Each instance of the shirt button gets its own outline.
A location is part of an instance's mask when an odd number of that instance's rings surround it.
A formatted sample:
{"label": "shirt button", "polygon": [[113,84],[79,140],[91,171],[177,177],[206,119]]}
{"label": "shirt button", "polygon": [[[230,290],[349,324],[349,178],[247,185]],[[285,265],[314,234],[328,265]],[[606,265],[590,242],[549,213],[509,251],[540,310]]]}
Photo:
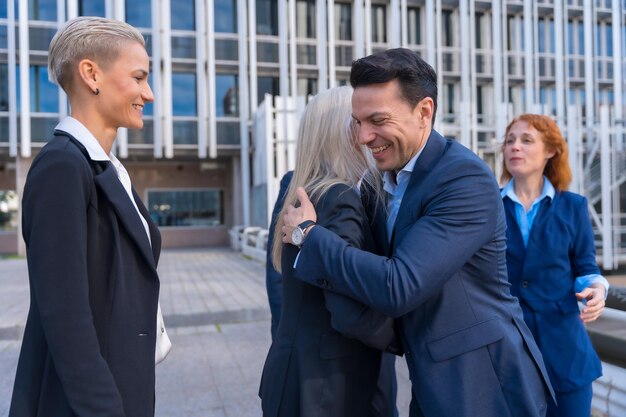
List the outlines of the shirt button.
{"label": "shirt button", "polygon": [[523,281],[522,284],[522,288],[528,288],[529,284],[529,282],[527,281]]}

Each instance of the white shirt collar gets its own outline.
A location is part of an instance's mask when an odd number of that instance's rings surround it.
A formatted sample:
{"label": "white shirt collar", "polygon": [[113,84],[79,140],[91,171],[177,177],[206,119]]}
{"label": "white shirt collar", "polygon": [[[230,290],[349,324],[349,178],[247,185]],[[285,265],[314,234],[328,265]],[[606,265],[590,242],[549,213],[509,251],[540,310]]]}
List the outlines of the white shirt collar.
{"label": "white shirt collar", "polygon": [[66,132],[71,135],[85,147],[91,159],[95,161],[106,161],[111,160],[93,134],[80,122],[76,119],[70,116],[68,116],[59,122],[55,129]]}

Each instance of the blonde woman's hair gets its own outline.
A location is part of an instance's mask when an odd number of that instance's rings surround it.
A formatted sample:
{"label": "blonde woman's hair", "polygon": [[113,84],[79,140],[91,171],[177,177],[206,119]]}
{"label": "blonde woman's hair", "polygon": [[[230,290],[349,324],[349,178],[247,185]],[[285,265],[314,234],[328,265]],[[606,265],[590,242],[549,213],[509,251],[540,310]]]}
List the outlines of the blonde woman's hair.
{"label": "blonde woman's hair", "polygon": [[357,143],[356,132],[351,113],[352,87],[336,87],[320,93],[311,99],[307,105],[300,121],[296,154],[295,169],[276,226],[272,250],[272,261],[276,270],[281,272],[281,262],[283,245],[282,236],[283,216],[288,205],[296,205],[297,199],[295,191],[297,187],[304,187],[314,206],[333,185],[345,184],[353,188],[363,180],[373,187],[377,198],[381,195],[380,176],[370,152],[363,146]]}
{"label": "blonde woman's hair", "polygon": [[49,48],[48,63],[48,72],[50,82],[57,84],[68,94],[71,88],[78,62],[84,59],[90,59],[106,68],[117,59],[122,48],[129,42],[136,42],[145,47],[145,40],[139,31],[127,23],[117,20],[99,17],[84,16],[67,21],[57,32],[51,41]]}

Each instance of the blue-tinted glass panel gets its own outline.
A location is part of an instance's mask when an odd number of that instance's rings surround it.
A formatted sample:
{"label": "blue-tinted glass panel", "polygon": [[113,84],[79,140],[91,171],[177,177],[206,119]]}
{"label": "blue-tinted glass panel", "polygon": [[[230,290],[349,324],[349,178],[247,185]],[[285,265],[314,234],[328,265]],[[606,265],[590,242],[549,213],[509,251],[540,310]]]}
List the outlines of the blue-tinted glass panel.
{"label": "blue-tinted glass panel", "polygon": [[133,145],[146,144],[152,144],[154,140],[154,124],[152,119],[144,119],[143,129],[140,130],[136,129],[129,129],[127,139],[129,144]]}
{"label": "blue-tinted glass panel", "polygon": [[240,134],[241,134],[239,122],[233,121],[217,121],[216,128],[217,144],[219,145],[236,146],[241,144],[240,139]]}
{"label": "blue-tinted glass panel", "polygon": [[31,27],[29,30],[29,46],[31,50],[44,51],[48,51],[49,45],[56,32],[56,29]]}
{"label": "blue-tinted glass panel", "polygon": [[172,76],[173,112],[173,116],[197,116],[196,84],[196,73],[186,73],[174,72]]}
{"label": "blue-tinted glass panel", "polygon": [[[32,20],[53,21],[57,21],[57,9],[56,0],[28,0],[29,2],[28,11],[29,9],[29,19]],[[16,7],[16,13],[17,11],[17,5]]]}
{"label": "blue-tinted glass panel", "polygon": [[192,59],[196,57],[196,46],[195,37],[181,36],[172,36],[171,42],[172,58],[181,58]]}
{"label": "blue-tinted glass panel", "polygon": [[0,18],[6,18],[8,17],[7,8],[7,2],[5,1],[0,1]]}
{"label": "blue-tinted glass panel", "polygon": [[150,0],[127,0],[125,7],[126,17],[126,21],[130,24],[136,27],[145,28],[151,28],[151,4]]}
{"label": "blue-tinted glass panel", "polygon": [[48,81],[48,69],[44,66],[30,66],[30,112],[59,112],[58,91],[58,87]]}
{"label": "blue-tinted glass panel", "polygon": [[237,75],[231,74],[218,74],[216,77],[216,112],[218,117],[223,116],[238,116],[238,80]]}
{"label": "blue-tinted glass panel", "polygon": [[541,54],[542,53],[546,51],[545,45],[546,41],[546,37],[545,22],[544,20],[539,20],[538,23],[538,50]]}
{"label": "blue-tinted glass panel", "polygon": [[9,111],[9,105],[8,84],[8,64],[0,64],[0,111]]}
{"label": "blue-tinted glass panel", "polygon": [[266,93],[276,97],[280,94],[279,79],[276,77],[266,77],[262,76],[258,77],[257,84],[257,89],[258,105],[264,100],[264,96]]}
{"label": "blue-tinted glass panel", "polygon": [[215,0],[215,32],[226,33],[237,33],[237,17],[236,0]]}
{"label": "blue-tinted glass panel", "polygon": [[278,36],[278,2],[275,0],[256,0],[256,12],[257,34],[264,35],[269,35]]}
{"label": "blue-tinted glass panel", "polygon": [[[143,114],[146,116],[152,116],[154,112],[154,104],[155,103],[151,102],[150,103],[146,102],[144,105],[144,109]],[[150,75],[148,78],[148,82],[150,86],[151,89],[153,89],[153,85],[152,78]],[[158,100],[157,96],[156,98],[155,96],[155,100]],[[144,122],[144,129],[145,127],[145,120]]]}
{"label": "blue-tinted glass panel", "polygon": [[182,121],[176,119],[173,123],[173,141],[175,145],[197,145],[198,139],[198,129],[196,121],[190,121],[186,120]]}
{"label": "blue-tinted glass panel", "polygon": [[98,16],[105,17],[105,7],[104,0],[80,0],[79,5],[79,16]]}
{"label": "blue-tinted glass panel", "polygon": [[222,190],[212,189],[205,189],[203,190],[184,190],[162,191],[152,190],[148,191],[148,207],[153,221],[159,226],[215,226],[223,224],[223,194]]}
{"label": "blue-tinted glass panel", "polygon": [[0,27],[0,49],[7,49],[8,47],[7,31],[7,27],[3,25],[1,26]]}
{"label": "blue-tinted glass panel", "polygon": [[195,30],[195,13],[194,0],[177,0],[170,3],[171,11],[171,28],[181,30]]}
{"label": "blue-tinted glass panel", "polygon": [[613,55],[613,39],[612,26],[611,24],[607,24],[605,29],[606,43],[606,56],[612,57]]}
{"label": "blue-tinted glass panel", "polygon": [[338,40],[352,40],[352,9],[350,4],[340,3],[335,3],[335,38]]}

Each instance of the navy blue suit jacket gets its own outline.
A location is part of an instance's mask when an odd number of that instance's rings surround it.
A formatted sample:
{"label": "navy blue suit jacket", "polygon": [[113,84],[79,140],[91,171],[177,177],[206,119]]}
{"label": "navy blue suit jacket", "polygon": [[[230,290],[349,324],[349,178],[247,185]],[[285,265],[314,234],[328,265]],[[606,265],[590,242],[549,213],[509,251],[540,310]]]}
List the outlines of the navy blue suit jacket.
{"label": "navy blue suit jacket", "polygon": [[[433,130],[417,161],[399,211],[388,257],[375,255],[349,246],[331,231],[317,225],[311,229],[301,250],[295,276],[303,281],[351,296],[389,316],[398,317],[412,384],[413,398],[411,415],[469,417],[544,416],[547,406],[546,392],[549,384],[540,353],[524,321],[519,303],[510,293],[506,272],[505,217],[497,184],[489,168],[473,153],[454,141],[446,140]],[[377,239],[386,236],[384,216],[382,212],[375,223]]]}
{"label": "navy blue suit jacket", "polygon": [[276,224],[278,216],[283,205],[285,196],[290,182],[293,175],[293,171],[289,171],[281,178],[278,196],[274,206],[271,218],[271,222],[268,235],[266,258],[266,287],[270,309],[271,317],[271,333],[272,339],[275,337],[280,317],[282,293],[282,275],[276,271],[272,263],[272,248]]}
{"label": "navy blue suit jacket", "polygon": [[26,243],[31,303],[20,354],[9,417],[72,417],[76,416],[149,417],[154,416],[156,322],[159,287],[159,281],[156,269],[161,247],[160,233],[137,194],[133,193],[137,206],[150,228],[151,246],[142,223],[112,164],[90,160],[83,146],[66,133],[58,132],[35,158],[28,174],[23,196],[23,236]]}
{"label": "navy blue suit jacket", "polygon": [[[381,351],[386,349],[394,338],[393,320],[347,297],[312,286],[295,279],[293,265],[298,252],[295,246],[285,245],[282,252],[283,292],[281,316],[277,333],[273,341],[264,367],[259,395],[262,400],[263,415],[269,417],[285,416],[322,417],[366,416],[370,413],[380,371]],[[367,217],[357,193],[346,185],[340,184],[332,187],[319,201],[316,206],[319,213],[318,221],[341,236],[349,244],[369,250],[373,249],[374,244]]]}
{"label": "navy blue suit jacket", "polygon": [[526,249],[515,218],[514,203],[507,197],[503,199],[507,218],[507,265],[512,294],[519,298],[527,322],[543,355],[554,388],[560,391],[571,391],[588,384],[601,375],[601,363],[593,347],[583,324],[579,317],[579,309],[574,289],[575,277],[600,273],[595,257],[594,237],[589,218],[586,198],[570,192],[557,192],[553,200],[547,198],[542,201],[530,233]]}

